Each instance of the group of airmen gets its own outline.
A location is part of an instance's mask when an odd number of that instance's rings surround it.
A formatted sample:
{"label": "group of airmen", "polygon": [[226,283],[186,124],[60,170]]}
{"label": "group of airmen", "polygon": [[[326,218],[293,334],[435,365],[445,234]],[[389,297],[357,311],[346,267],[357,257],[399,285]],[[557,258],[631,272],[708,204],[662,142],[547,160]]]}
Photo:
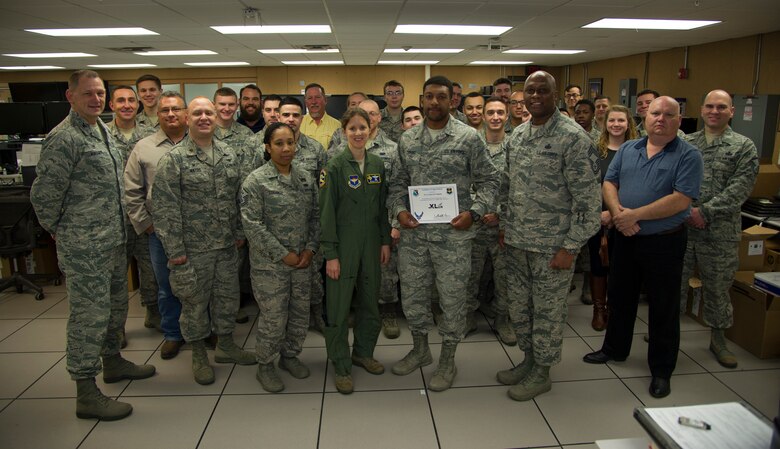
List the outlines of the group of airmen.
{"label": "group of airmen", "polygon": [[[751,191],[759,164],[754,144],[728,127],[734,110],[729,94],[719,89],[708,93],[701,110],[704,130],[680,138],[680,104],[649,89],[636,96],[642,138],[625,142],[605,169],[596,141],[606,129],[610,98],[583,99],[579,85],[565,87],[565,107],[559,109],[557,81],[547,72],[534,72],[514,93],[509,79],[496,80],[492,97],[462,93],[462,86],[438,75],[424,83],[421,105],[403,108],[404,88],[397,80],[384,83],[385,109],[359,91],[349,96],[347,116],[368,118],[365,151],[383,163],[375,172],[332,178],[345,159],[347,124],[327,115],[325,89],[317,83],[305,87],[305,105],[293,97],[266,96],[252,83],[238,92],[220,87],[212,98],[196,97],[187,104],[179,92],[165,91],[156,75],[143,75],[133,86],[113,86],[108,100],[115,118],[107,125],[100,120],[108,94],[98,73],[81,69],[70,76],[67,96],[72,112],[45,139],[30,197],[41,224],[56,240],[61,271],[66,275],[70,309],[67,332],[67,369],[77,386],[77,417],[118,420],[132,413],[131,405],[104,396],[94,381],[102,369],[104,382],[153,377],[155,366],[134,364],[120,356],[128,308],[127,263],[134,256],[139,268],[146,326],[163,332],[162,359],[174,358],[186,341],[191,345],[193,378],[201,385],[216,380],[206,349],[212,348],[216,363],[258,364],[257,380],[267,392],[284,389],[273,362],[296,378],[308,377],[309,370],[298,357],[310,323],[330,340],[335,324],[324,303],[322,268],[333,278],[334,243],[330,216],[320,209],[332,183],[342,183],[350,189],[381,182],[390,233],[380,238],[393,248],[381,269],[378,303],[385,337],[398,338],[400,331],[396,318],[399,301],[414,343],[409,353],[391,367],[394,375],[406,375],[434,362],[427,337],[436,325],[442,340],[438,363],[428,386],[433,392],[450,389],[457,374],[455,355],[459,342],[475,329],[478,309],[494,320],[493,327],[503,343],[518,346],[525,356],[518,365],[495,374],[513,400],[525,401],[551,390],[550,368],[560,361],[575,262],[591,238],[606,229],[610,236],[609,295],[582,294],[594,303],[594,328],[607,329],[603,348],[584,357],[589,364],[625,360],[629,353],[640,288],[644,283],[650,310],[648,362],[653,376],[649,391],[656,397],[668,396],[679,345],[679,316],[692,266],[697,265],[704,284],[705,320],[712,329],[711,350],[723,366],[737,366],[722,334],[732,321],[728,287],[736,269],[740,205]],[[449,223],[420,224],[410,211],[408,187],[455,183],[460,213]],[[236,322],[246,320],[240,309],[241,294],[254,296],[260,308],[255,352],[243,351],[232,338]],[[385,371],[369,346],[350,362],[376,375]],[[328,355],[345,381],[350,371],[329,345]],[[351,393],[352,384],[337,383],[338,391]]]}

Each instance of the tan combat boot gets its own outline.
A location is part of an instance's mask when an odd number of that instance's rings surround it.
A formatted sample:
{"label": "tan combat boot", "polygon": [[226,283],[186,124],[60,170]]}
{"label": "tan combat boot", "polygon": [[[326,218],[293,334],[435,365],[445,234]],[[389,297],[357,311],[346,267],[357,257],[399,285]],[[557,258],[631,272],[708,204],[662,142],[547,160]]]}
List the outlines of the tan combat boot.
{"label": "tan combat boot", "polygon": [[210,366],[207,354],[204,340],[191,341],[192,351],[192,368],[195,381],[199,384],[206,385],[214,383],[215,379],[215,374],[213,368]]}
{"label": "tan combat boot", "polygon": [[112,421],[122,419],[126,417],[132,413],[132,405],[117,401],[107,397],[97,388],[94,377],[87,379],[81,379],[76,381],[77,391],[77,400],[76,413],[78,418],[85,419],[95,418],[107,421]]}
{"label": "tan combat boot", "polygon": [[434,371],[428,386],[430,390],[440,392],[448,389],[451,387],[457,372],[454,359],[457,343],[443,343],[438,365]]}
{"label": "tan combat boot", "polygon": [[392,367],[392,372],[397,375],[407,375],[421,367],[429,365],[432,363],[432,357],[428,343],[428,338],[427,334],[418,334],[413,332],[412,334],[414,347],[406,356]]}
{"label": "tan combat boot", "polygon": [[234,342],[232,334],[218,335],[218,337],[215,352],[215,361],[218,363],[236,363],[240,365],[252,365],[258,362],[254,353],[242,350]]}
{"label": "tan combat boot", "polygon": [[141,365],[137,365],[121,357],[120,353],[110,356],[106,356],[102,358],[103,364],[103,379],[105,383],[114,383],[123,380],[136,380],[149,378],[154,375],[156,368],[152,365],[147,364]]}

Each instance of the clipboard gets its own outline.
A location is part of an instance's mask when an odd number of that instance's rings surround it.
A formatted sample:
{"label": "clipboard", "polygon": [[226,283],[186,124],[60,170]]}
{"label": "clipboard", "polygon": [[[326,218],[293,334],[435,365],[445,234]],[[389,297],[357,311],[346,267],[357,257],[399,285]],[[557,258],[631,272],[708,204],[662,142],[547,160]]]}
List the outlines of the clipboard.
{"label": "clipboard", "polygon": [[[637,407],[632,414],[647,432],[657,446],[662,449],[695,449],[701,447],[713,449],[730,449],[736,447],[747,449],[759,448],[764,449],[771,447],[772,427],[767,419],[748,403],[741,401],[727,403],[672,407]],[[669,418],[676,415],[692,417],[709,422],[714,420],[711,430],[684,428]],[[720,414],[728,414],[729,425],[739,426],[739,432],[731,432],[721,419],[715,418]],[[704,436],[709,442],[699,445],[697,440]],[[734,438],[740,439],[735,445]]]}

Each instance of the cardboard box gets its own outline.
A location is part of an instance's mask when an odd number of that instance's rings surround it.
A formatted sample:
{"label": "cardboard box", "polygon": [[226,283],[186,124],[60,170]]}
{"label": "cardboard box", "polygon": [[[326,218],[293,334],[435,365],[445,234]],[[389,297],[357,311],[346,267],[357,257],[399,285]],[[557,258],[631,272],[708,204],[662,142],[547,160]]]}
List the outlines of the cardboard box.
{"label": "cardboard box", "polygon": [[765,240],[778,234],[777,230],[756,225],[742,231],[741,240],[739,246],[739,271],[763,271],[765,253]]}
{"label": "cardboard box", "polygon": [[[780,252],[776,249],[772,249],[767,245],[765,248],[766,253],[765,257],[764,270],[762,271],[767,271],[776,272],[780,271]],[[771,240],[767,240],[767,244],[768,242]]]}
{"label": "cardboard box", "polygon": [[703,316],[704,310],[702,298],[703,293],[702,290],[702,284],[701,280],[695,277],[693,277],[688,280],[688,290],[686,310],[686,315],[703,325],[707,326],[704,321]]}
{"label": "cardboard box", "polygon": [[733,309],[734,321],[732,327],[726,330],[726,336],[736,344],[760,358],[768,358],[780,356],[780,297],[764,292],[754,286],[754,273],[749,271],[737,271],[730,292]]}

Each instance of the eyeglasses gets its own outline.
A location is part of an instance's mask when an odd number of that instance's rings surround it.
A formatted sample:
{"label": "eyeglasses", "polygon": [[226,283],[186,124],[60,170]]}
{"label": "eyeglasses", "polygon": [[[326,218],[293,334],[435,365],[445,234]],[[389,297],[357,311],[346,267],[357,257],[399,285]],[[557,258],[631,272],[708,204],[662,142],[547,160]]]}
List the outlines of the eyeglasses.
{"label": "eyeglasses", "polygon": [[386,90],[385,95],[390,96],[401,96],[403,95],[403,91],[387,91]]}
{"label": "eyeglasses", "polygon": [[565,94],[565,97],[568,98],[574,98],[581,97],[581,94],[571,93],[569,94]]}
{"label": "eyeglasses", "polygon": [[367,114],[372,117],[380,116],[382,114],[380,113],[375,111],[374,111],[367,112]]}
{"label": "eyeglasses", "polygon": [[524,105],[524,101],[522,100],[510,100],[509,104],[512,106],[517,106],[518,104],[523,105]]}
{"label": "eyeglasses", "polygon": [[172,112],[174,113],[178,113],[185,110],[187,108],[177,107],[172,107],[170,108],[162,108],[157,111],[161,114],[166,115]]}

